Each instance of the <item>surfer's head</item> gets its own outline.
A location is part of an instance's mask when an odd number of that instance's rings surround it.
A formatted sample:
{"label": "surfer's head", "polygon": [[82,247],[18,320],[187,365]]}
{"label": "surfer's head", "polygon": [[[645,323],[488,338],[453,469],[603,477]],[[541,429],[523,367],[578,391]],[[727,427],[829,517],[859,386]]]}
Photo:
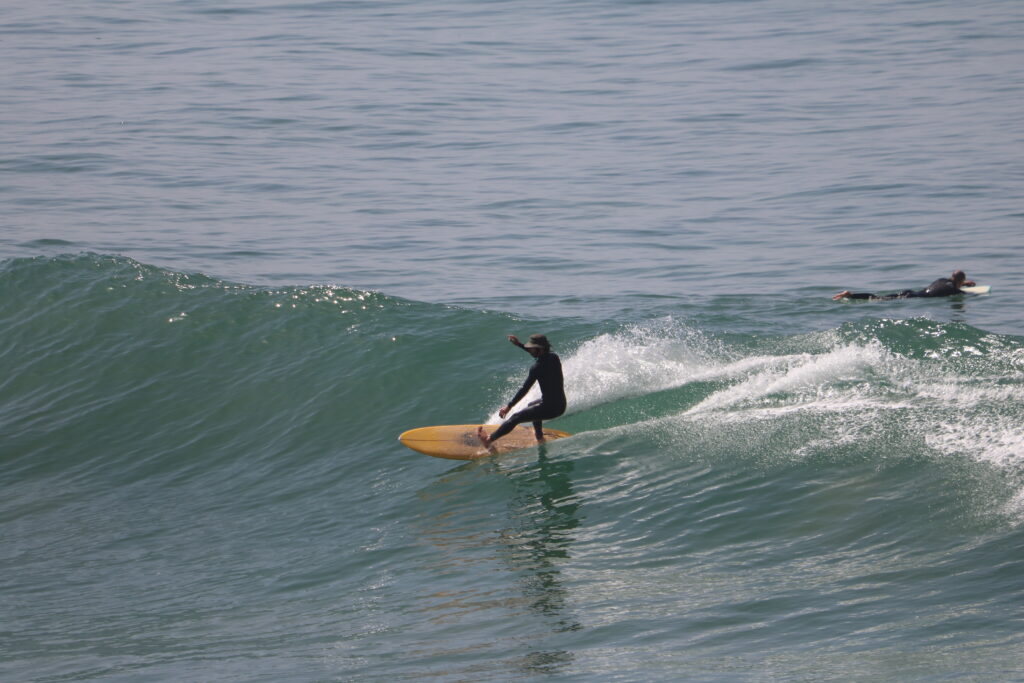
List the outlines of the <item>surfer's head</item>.
{"label": "surfer's head", "polygon": [[538,355],[550,351],[551,346],[544,334],[532,334],[527,343],[523,345],[523,348],[529,351],[536,351]]}
{"label": "surfer's head", "polygon": [[966,280],[966,275],[964,271],[960,270],[955,270],[952,274],[951,278],[955,285],[959,285],[958,286]]}

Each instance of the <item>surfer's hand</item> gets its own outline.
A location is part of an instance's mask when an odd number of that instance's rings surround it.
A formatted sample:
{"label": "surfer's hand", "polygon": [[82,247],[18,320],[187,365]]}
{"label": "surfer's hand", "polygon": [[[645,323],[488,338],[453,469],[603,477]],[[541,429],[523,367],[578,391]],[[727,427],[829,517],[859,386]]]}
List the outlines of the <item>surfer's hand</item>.
{"label": "surfer's hand", "polygon": [[510,408],[509,406],[505,406],[500,409],[499,409],[498,413],[500,418],[504,419],[508,412],[509,412]]}
{"label": "surfer's hand", "polygon": [[976,284],[974,281],[968,280],[961,284],[961,286],[975,286]]}
{"label": "surfer's hand", "polygon": [[508,335],[508,340],[514,345],[518,347],[521,347],[522,345],[518,339],[515,335]]}

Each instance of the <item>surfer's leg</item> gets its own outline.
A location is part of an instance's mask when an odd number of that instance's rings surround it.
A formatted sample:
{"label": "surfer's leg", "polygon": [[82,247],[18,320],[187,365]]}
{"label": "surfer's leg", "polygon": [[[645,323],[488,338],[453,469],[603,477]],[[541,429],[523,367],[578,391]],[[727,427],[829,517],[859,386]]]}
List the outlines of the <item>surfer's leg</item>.
{"label": "surfer's leg", "polygon": [[[512,431],[516,426],[525,422],[534,422],[543,417],[543,409],[539,401],[534,401],[528,407],[514,414],[503,422],[489,437],[487,441],[481,440],[488,446],[498,439]],[[537,433],[543,434],[539,430]],[[478,434],[482,431],[482,427]]]}
{"label": "surfer's leg", "polygon": [[498,439],[512,431],[517,425],[527,422],[533,423],[535,434],[538,441],[543,441],[542,421],[560,416],[564,411],[564,406],[560,409],[553,409],[545,406],[541,399],[532,402],[524,409],[514,414],[503,422],[488,438],[485,434],[482,427],[478,429],[478,435],[485,446],[489,447]]}
{"label": "surfer's leg", "polygon": [[922,294],[913,290],[904,290],[899,292],[882,296],[874,296],[873,299],[878,300],[891,300],[916,297]]}
{"label": "surfer's leg", "polygon": [[833,296],[832,299],[836,301],[846,299],[873,299],[878,298],[875,294],[864,292],[854,293],[849,290],[845,290]]}
{"label": "surfer's leg", "polygon": [[534,428],[535,436],[538,442],[544,442],[543,421],[554,419],[562,415],[565,411],[565,405],[558,406],[546,405],[541,401],[537,401],[530,405],[532,406],[519,415],[524,416],[529,412],[529,418],[532,422]]}
{"label": "surfer's leg", "polygon": [[510,432],[519,424],[527,420],[529,418],[519,419],[520,414],[518,413],[505,421],[493,432],[488,436],[482,426],[478,426],[477,435],[481,442],[486,448],[491,449],[496,441]]}
{"label": "surfer's leg", "polygon": [[490,435],[490,441],[492,442],[511,432],[516,426],[529,419],[529,418],[522,415],[525,411],[521,411],[505,421]]}
{"label": "surfer's leg", "polygon": [[525,413],[529,412],[532,423],[534,428],[535,436],[538,442],[544,441],[542,425],[542,417],[546,417],[546,411],[543,405],[543,399],[539,399],[531,402],[528,406],[527,410],[522,412]]}

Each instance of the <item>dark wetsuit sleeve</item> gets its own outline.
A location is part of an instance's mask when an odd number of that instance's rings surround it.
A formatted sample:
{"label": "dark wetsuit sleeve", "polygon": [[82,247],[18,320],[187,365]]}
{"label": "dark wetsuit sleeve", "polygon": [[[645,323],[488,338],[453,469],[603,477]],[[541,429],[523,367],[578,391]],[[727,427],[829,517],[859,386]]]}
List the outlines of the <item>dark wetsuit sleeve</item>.
{"label": "dark wetsuit sleeve", "polygon": [[532,386],[537,381],[537,377],[539,370],[539,363],[535,363],[530,370],[526,380],[523,385],[513,398],[508,404],[509,406],[513,406],[519,402],[528,392]]}

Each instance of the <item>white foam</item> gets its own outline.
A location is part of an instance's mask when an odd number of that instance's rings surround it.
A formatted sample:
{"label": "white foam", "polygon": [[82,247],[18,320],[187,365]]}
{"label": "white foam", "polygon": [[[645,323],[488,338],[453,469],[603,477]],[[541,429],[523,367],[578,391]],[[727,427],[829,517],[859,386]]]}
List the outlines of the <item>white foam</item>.
{"label": "white foam", "polygon": [[[954,376],[947,376],[938,381],[933,378],[916,385],[918,395],[949,404],[957,404],[965,406],[975,406],[983,404],[1014,402],[1024,406],[1024,385],[1000,384],[1007,378],[981,378],[975,377],[967,380]],[[980,382],[989,382],[986,384],[977,384]]]}
{"label": "white foam", "polygon": [[600,336],[581,345],[565,363],[569,402],[582,409],[624,398],[658,392],[680,386],[707,372],[709,367],[708,341],[683,326],[671,325],[658,330],[635,327],[619,333]]}
{"label": "white foam", "polygon": [[[612,334],[604,334],[583,343],[575,350],[562,357],[566,393],[571,412],[577,412],[620,399],[649,394],[677,387],[715,375],[714,356],[723,353],[718,345],[681,323],[668,318],[646,325],[637,325]],[[535,386],[519,404],[523,405],[539,397],[539,388]],[[499,420],[496,410],[489,419]]]}
{"label": "white foam", "polygon": [[[719,411],[741,404],[754,402],[774,395],[811,395],[812,399],[819,397],[832,382],[842,381],[846,382],[862,380],[867,376],[865,371],[883,368],[889,357],[878,345],[863,347],[847,345],[822,354],[801,354],[760,359],[763,369],[737,384],[717,392],[686,411],[690,415],[710,411]],[[807,399],[797,399],[803,402]]]}
{"label": "white foam", "polygon": [[976,461],[990,464],[1003,469],[1017,470],[1024,465],[1024,426],[1013,416],[975,415],[963,415],[958,419],[937,423],[933,431],[925,436],[926,443],[935,450],[946,455],[966,456]]}
{"label": "white foam", "polygon": [[[700,382],[724,383],[697,404],[657,418],[612,428],[683,435],[691,443],[694,429],[728,438],[744,439],[777,425],[782,435],[794,424],[793,416],[814,415],[819,423],[809,438],[805,429],[791,435],[791,455],[797,457],[866,440],[882,439],[886,443],[908,437],[936,455],[967,458],[1001,469],[1010,477],[1024,476],[1024,427],[1018,417],[1024,401],[1024,375],[1020,370],[1024,355],[1021,349],[1007,349],[985,358],[985,372],[979,375],[977,363],[964,369],[961,356],[942,355],[915,360],[886,350],[879,342],[843,343],[836,335],[817,334],[781,342],[781,354],[759,353],[741,356],[684,324],[668,319],[644,326],[636,326],[589,340],[562,357],[571,412],[580,412],[610,402],[652,394]],[[1024,520],[1024,488],[1016,503]],[[785,353],[800,348],[821,348],[816,352]],[[906,413],[897,420],[879,419],[898,412]],[[539,395],[536,387],[526,401]],[[755,432],[740,427],[751,424]],[[718,425],[708,432],[707,424]]]}

